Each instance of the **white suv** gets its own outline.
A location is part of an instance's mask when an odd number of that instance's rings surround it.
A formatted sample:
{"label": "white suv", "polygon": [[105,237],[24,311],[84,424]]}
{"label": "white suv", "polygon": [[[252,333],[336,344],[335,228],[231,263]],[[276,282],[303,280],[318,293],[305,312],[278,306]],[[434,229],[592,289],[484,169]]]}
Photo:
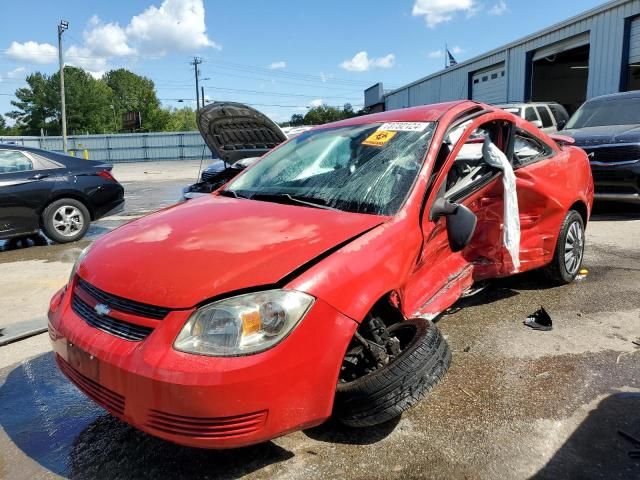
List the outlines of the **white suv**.
{"label": "white suv", "polygon": [[536,103],[518,103],[500,104],[496,106],[516,115],[528,121],[546,133],[554,133],[563,128],[569,119],[569,115],[563,106],[554,102],[538,102]]}

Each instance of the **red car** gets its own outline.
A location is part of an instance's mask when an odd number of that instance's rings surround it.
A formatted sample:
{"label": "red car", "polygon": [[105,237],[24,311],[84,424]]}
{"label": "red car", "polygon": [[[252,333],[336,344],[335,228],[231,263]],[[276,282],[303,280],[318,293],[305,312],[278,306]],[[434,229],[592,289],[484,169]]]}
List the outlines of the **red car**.
{"label": "red car", "polygon": [[[48,329],[59,368],[81,390],[114,415],[141,430],[179,444],[210,448],[229,448],[252,444],[322,423],[332,414],[350,426],[366,426],[388,421],[419,401],[444,375],[452,358],[448,346],[430,319],[447,309],[478,281],[544,267],[552,282],[571,283],[581,267],[584,245],[584,231],[593,203],[593,182],[586,154],[558,136],[556,141],[522,119],[494,107],[464,100],[363,116],[315,128],[276,147],[217,192],[162,210],[123,226],[96,240],[77,262],[68,285],[51,299]],[[251,108],[223,107],[210,126],[208,141],[223,155],[233,156],[269,142],[271,123]]]}

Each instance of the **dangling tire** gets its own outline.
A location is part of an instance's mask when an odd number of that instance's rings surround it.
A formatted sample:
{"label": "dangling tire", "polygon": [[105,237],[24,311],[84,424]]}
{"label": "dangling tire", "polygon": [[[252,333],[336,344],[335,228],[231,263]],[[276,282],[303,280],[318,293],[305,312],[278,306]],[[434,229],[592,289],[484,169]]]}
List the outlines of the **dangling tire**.
{"label": "dangling tire", "polygon": [[567,213],[560,230],[560,233],[552,262],[546,267],[545,272],[548,278],[555,284],[562,285],[570,283],[575,279],[581,268],[584,254],[585,236],[584,222],[581,215],[576,210],[572,210]]}
{"label": "dangling tire", "polygon": [[88,210],[84,204],[74,199],[64,198],[53,202],[46,207],[42,214],[42,228],[47,236],[52,240],[58,243],[66,243],[75,241],[83,237],[88,229],[91,221],[90,214]]}
{"label": "dangling tire", "polygon": [[387,365],[354,380],[338,384],[336,392],[334,414],[339,421],[351,427],[365,427],[380,424],[392,419],[420,401],[443,377],[451,363],[451,353],[445,340],[435,325],[424,319],[411,319],[394,324],[388,329],[389,335],[400,339],[401,353]]}

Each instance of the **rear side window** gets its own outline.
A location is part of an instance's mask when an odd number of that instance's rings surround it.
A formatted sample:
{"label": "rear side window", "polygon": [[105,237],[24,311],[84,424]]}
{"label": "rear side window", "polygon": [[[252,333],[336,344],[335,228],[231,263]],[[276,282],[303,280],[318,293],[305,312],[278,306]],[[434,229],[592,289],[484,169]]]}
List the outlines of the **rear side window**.
{"label": "rear side window", "polygon": [[539,120],[539,119],[533,107],[527,107],[525,110],[525,120],[531,122]]}
{"label": "rear side window", "polygon": [[513,165],[515,168],[541,160],[550,156],[552,152],[551,148],[545,145],[522,130],[517,130],[514,137],[514,144]]}
{"label": "rear side window", "polygon": [[20,152],[7,150],[0,150],[0,173],[14,173],[22,171],[28,171],[33,170],[33,165],[30,159]]}
{"label": "rear side window", "polygon": [[558,105],[551,104],[549,107],[552,113],[555,118],[557,124],[563,122],[567,123],[565,122],[568,120],[568,116],[564,109]]}
{"label": "rear side window", "polygon": [[543,129],[544,128],[553,126],[553,122],[551,116],[545,106],[538,106],[537,109],[539,115],[542,122]]}

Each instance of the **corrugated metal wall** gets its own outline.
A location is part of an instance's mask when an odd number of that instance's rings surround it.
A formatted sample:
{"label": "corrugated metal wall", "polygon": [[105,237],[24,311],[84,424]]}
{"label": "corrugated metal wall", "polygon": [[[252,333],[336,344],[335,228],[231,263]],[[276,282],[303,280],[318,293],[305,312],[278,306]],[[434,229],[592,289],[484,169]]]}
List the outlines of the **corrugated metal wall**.
{"label": "corrugated metal wall", "polygon": [[598,13],[584,18],[577,17],[575,21],[558,27],[489,53],[485,56],[462,63],[450,69],[431,75],[390,93],[386,96],[385,101],[387,110],[432,103],[469,98],[469,80],[474,72],[502,62],[506,64],[506,78],[504,95],[499,102],[512,102],[525,101],[527,74],[527,61],[529,54],[538,49],[574,36],[585,33],[590,34],[590,65],[587,92],[587,98],[619,91],[623,66],[628,60],[622,56],[625,49],[625,22],[632,17],[640,15],[640,0],[612,1],[609,7]]}
{"label": "corrugated metal wall", "polygon": [[[88,150],[90,159],[116,163],[123,162],[193,159],[210,158],[211,152],[204,142],[200,133],[196,132],[178,132],[154,133],[98,135],[68,136],[68,149],[77,156],[83,156],[83,150]],[[0,137],[0,143],[12,142],[22,145],[62,152],[62,137],[40,137],[30,136],[17,137],[9,136]]]}

